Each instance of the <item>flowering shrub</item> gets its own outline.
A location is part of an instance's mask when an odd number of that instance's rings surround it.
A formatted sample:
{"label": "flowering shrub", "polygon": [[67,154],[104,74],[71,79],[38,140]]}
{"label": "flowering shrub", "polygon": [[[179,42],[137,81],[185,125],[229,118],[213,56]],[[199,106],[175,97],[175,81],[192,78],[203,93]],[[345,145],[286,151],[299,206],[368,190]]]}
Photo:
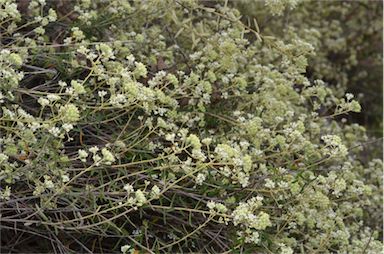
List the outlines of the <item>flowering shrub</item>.
{"label": "flowering shrub", "polygon": [[250,19],[256,18],[262,33],[277,36],[285,41],[290,41],[299,39],[309,42],[314,48],[316,53],[308,57],[309,65],[307,69],[306,76],[316,79],[322,79],[332,86],[334,94],[340,96],[347,92],[354,93],[363,107],[363,114],[353,114],[347,118],[353,118],[368,127],[372,134],[381,137],[383,133],[382,118],[383,113],[382,106],[383,95],[382,80],[383,61],[382,56],[383,26],[382,22],[383,12],[383,4],[379,1],[344,1],[336,3],[332,1],[308,1],[286,0],[278,1],[270,0],[266,1],[267,7],[271,9],[272,17],[265,11],[259,11],[265,4],[261,1],[244,1],[240,0],[235,2],[242,13]]}
{"label": "flowering shrub", "polygon": [[[263,34],[256,25],[244,24],[239,10],[226,3],[201,3],[192,0],[136,1],[75,1],[67,3],[33,0],[29,1],[0,1],[1,15],[0,97],[1,101],[0,173],[1,223],[3,248],[8,251],[20,251],[79,253],[137,253],[199,252],[254,253],[379,253],[383,246],[380,240],[382,233],[382,161],[376,158],[367,163],[359,157],[368,138],[363,127],[336,120],[341,116],[362,110],[359,104],[349,92],[341,96],[320,79],[312,79],[307,73],[308,59],[316,54],[316,47],[304,36],[285,40]],[[296,8],[298,1],[267,1],[262,12],[277,16],[287,8]]]}

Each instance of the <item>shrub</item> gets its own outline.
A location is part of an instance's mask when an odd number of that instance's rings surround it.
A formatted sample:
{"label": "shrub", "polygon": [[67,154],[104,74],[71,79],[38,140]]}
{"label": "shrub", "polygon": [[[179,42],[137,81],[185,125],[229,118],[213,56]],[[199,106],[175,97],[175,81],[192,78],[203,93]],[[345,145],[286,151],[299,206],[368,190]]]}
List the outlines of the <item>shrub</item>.
{"label": "shrub", "polygon": [[353,114],[348,116],[349,120],[357,121],[369,129],[366,130],[377,137],[382,137],[382,117],[383,113],[382,106],[382,79],[383,61],[382,57],[383,25],[382,21],[383,13],[383,3],[379,1],[340,1],[336,2],[328,1],[266,1],[270,3],[267,7],[272,9],[273,16],[266,12],[262,1],[235,1],[238,7],[249,20],[256,18],[262,33],[277,36],[285,41],[291,41],[299,38],[308,42],[315,48],[315,54],[308,57],[309,64],[307,67],[306,76],[315,79],[321,79],[331,86],[336,95],[340,96],[347,92],[355,94],[362,105],[363,114]]}
{"label": "shrub", "polygon": [[[291,253],[333,252],[348,253],[377,253],[381,250],[382,160],[375,159],[368,163],[361,160],[360,153],[368,139],[362,126],[335,120],[337,116],[360,111],[360,104],[348,93],[340,97],[320,79],[313,80],[307,76],[308,58],[315,53],[315,46],[298,36],[287,41],[260,33],[257,28],[243,22],[239,11],[225,3],[207,3],[188,0],[144,1],[75,1],[67,4],[33,1],[1,1],[1,116],[0,165],[3,249],[9,251],[116,253],[200,252]],[[287,1],[288,6],[295,7],[294,1]]]}

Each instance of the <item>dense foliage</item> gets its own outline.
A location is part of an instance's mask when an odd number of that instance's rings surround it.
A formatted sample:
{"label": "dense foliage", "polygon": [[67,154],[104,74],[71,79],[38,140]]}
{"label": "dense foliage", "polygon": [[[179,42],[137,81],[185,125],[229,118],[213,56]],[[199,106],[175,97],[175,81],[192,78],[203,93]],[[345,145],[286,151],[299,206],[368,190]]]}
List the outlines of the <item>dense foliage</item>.
{"label": "dense foliage", "polygon": [[[382,5],[372,6],[376,11],[372,33],[362,28],[350,38],[338,26],[325,24],[330,13],[357,13],[344,28],[351,29],[365,17],[366,8],[355,9],[344,2],[324,4],[293,0],[243,1],[239,2],[178,0],[127,1],[123,0],[91,1],[0,0],[0,104],[0,161],[1,249],[8,252],[103,253],[190,253],[379,253],[382,249],[382,160],[365,156],[365,148],[375,142],[367,135],[364,127],[348,119],[348,114],[362,109],[348,85],[361,82],[369,90],[368,78],[354,68],[366,59],[381,64],[382,53],[371,49],[370,40],[380,43]],[[322,5],[316,18],[312,18],[312,10]],[[281,18],[289,13],[294,21],[290,23]],[[372,80],[379,82],[380,70],[376,70]],[[334,62],[331,53],[340,54]],[[264,19],[261,29],[257,22]]]}
{"label": "dense foliage", "polygon": [[[381,137],[383,133],[382,118],[383,112],[382,108],[383,92],[382,79],[383,61],[382,57],[383,25],[383,1],[340,1],[336,4],[332,1],[316,1],[304,2],[296,7],[285,12],[277,12],[284,7],[274,6],[276,15],[272,16],[262,8],[264,3],[260,1],[254,1],[250,7],[250,1],[235,1],[246,21],[256,18],[262,33],[277,36],[287,42],[298,37],[310,43],[315,49],[316,54],[308,57],[309,64],[306,71],[306,76],[315,79],[321,79],[327,82],[327,85],[332,87],[335,94],[341,96],[346,92],[350,92],[356,95],[363,109],[363,114],[352,114],[348,118],[368,127],[367,131],[373,136]],[[284,1],[276,1],[276,3],[284,3]]]}

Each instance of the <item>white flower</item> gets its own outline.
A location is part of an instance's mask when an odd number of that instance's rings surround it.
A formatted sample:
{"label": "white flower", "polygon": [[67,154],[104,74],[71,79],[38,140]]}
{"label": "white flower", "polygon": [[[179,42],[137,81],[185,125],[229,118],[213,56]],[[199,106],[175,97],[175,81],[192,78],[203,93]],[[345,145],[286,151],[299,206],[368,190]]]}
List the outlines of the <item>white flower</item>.
{"label": "white flower", "polygon": [[284,244],[280,244],[280,254],[292,254],[294,253],[292,249],[289,247],[288,247]]}
{"label": "white flower", "polygon": [[104,148],[103,148],[101,152],[103,156],[103,160],[104,160],[106,164],[111,164],[111,163],[115,162],[115,158],[114,156],[108,149]]}
{"label": "white flower", "polygon": [[214,211],[214,210],[218,212],[223,214],[227,212],[228,211],[227,207],[223,204],[214,202],[213,201],[209,201],[207,204],[207,207],[211,210],[209,211]]}
{"label": "white flower", "polygon": [[38,102],[40,105],[44,107],[50,104],[50,101],[47,99],[40,97],[38,100]]}
{"label": "white flower", "polygon": [[6,155],[2,153],[0,153],[0,164],[4,162],[5,161],[7,161],[9,157]]}
{"label": "white flower", "polygon": [[71,85],[75,94],[82,94],[86,93],[84,86],[82,84],[75,80],[72,80],[71,83]]}
{"label": "white flower", "polygon": [[79,41],[85,38],[84,33],[77,27],[72,27],[71,29],[72,33],[72,37]]}
{"label": "white flower", "polygon": [[255,214],[255,210],[261,206],[263,198],[258,196],[257,197],[253,197],[246,202],[247,203],[241,202],[235,209],[232,213],[233,221],[234,225],[242,224],[250,228],[262,230],[271,225],[268,214],[262,211],[257,215]]}
{"label": "white flower", "polygon": [[206,145],[209,146],[212,142],[212,138],[204,138],[201,142]]}
{"label": "white flower", "polygon": [[64,106],[61,106],[59,111],[62,117],[62,120],[67,123],[76,122],[80,119],[80,112],[77,107],[73,104],[68,104]]}
{"label": "white flower", "polygon": [[125,185],[124,185],[123,189],[127,191],[128,193],[134,191],[134,189],[132,185],[131,184],[127,184]]}
{"label": "white flower", "polygon": [[6,186],[4,191],[0,190],[0,200],[9,200],[11,195],[11,188],[10,186]]}
{"label": "white flower", "polygon": [[196,180],[195,180],[197,185],[202,185],[202,184],[205,180],[206,179],[206,175],[201,173],[200,173],[196,176]]}
{"label": "white flower", "polygon": [[63,183],[64,182],[68,182],[70,180],[68,175],[63,175],[61,176],[62,178]]}
{"label": "white flower", "polygon": [[33,30],[36,34],[41,35],[43,35],[45,33],[45,29],[43,27],[39,26],[40,27],[37,27]]}
{"label": "white flower", "polygon": [[56,12],[52,9],[50,8],[48,12],[48,16],[47,17],[50,22],[56,21],[57,17],[57,16]]}
{"label": "white flower", "polygon": [[129,245],[123,245],[125,246],[121,246],[121,252],[124,254],[128,253],[126,252],[132,247]]}
{"label": "white flower", "polygon": [[60,129],[56,127],[53,127],[49,129],[48,128],[48,132],[52,134],[53,136],[58,137],[60,134]]}
{"label": "white flower", "polygon": [[348,149],[342,143],[342,141],[340,137],[335,135],[324,135],[326,136],[322,136],[321,138],[324,142],[326,144],[325,151],[326,149],[326,154],[333,156],[341,156],[343,157],[347,155],[348,153]]}
{"label": "white flower", "polygon": [[71,124],[66,123],[62,125],[62,128],[67,132],[71,131],[73,129],[73,125]]}
{"label": "white flower", "polygon": [[215,206],[216,203],[212,201],[208,201],[207,206],[210,210],[212,210],[216,207]]}
{"label": "white flower", "polygon": [[33,132],[40,128],[41,127],[40,123],[34,122],[30,124],[30,128]]}
{"label": "white flower", "polygon": [[102,43],[96,46],[96,48],[101,51],[101,53],[104,59],[114,59],[115,57],[113,51],[113,50],[108,44]]}
{"label": "white flower", "polygon": [[271,224],[269,217],[270,217],[269,214],[265,213],[266,212],[261,211],[254,220],[254,221],[251,222],[250,227],[261,230],[263,230],[267,227],[272,225]]}
{"label": "white flower", "polygon": [[141,190],[136,190],[135,194],[136,204],[139,207],[143,205],[147,202],[147,200],[144,194]]}
{"label": "white flower", "polygon": [[160,190],[158,186],[154,185],[151,190],[151,197],[154,198],[158,198],[160,194]]}
{"label": "white flower", "polygon": [[144,64],[140,62],[136,62],[135,65],[134,75],[138,78],[141,77],[146,77],[147,75],[147,70]]}
{"label": "white flower", "polygon": [[88,154],[85,150],[81,149],[79,150],[78,151],[79,157],[81,161],[85,162],[87,157],[88,157]]}
{"label": "white flower", "polygon": [[241,186],[245,188],[247,185],[248,187],[249,181],[249,176],[248,176],[243,172],[239,172],[238,175],[238,181],[241,185]]}
{"label": "white flower", "polygon": [[175,133],[169,133],[167,134],[166,134],[165,138],[167,141],[174,142],[175,137]]}
{"label": "white flower", "polygon": [[98,152],[99,150],[100,149],[96,146],[92,146],[94,147],[89,148],[89,151],[94,154]]}
{"label": "white flower", "polygon": [[354,95],[350,93],[346,93],[345,96],[348,101],[354,98]]}
{"label": "white flower", "polygon": [[197,149],[193,149],[192,152],[192,157],[198,160],[204,161],[206,158],[206,157],[202,151],[203,150]]}
{"label": "white flower", "polygon": [[265,182],[265,187],[270,188],[271,188],[271,189],[275,187],[275,182],[270,179],[266,179]]}
{"label": "white flower", "polygon": [[127,56],[126,59],[127,59],[129,64],[133,64],[135,60],[135,57],[131,54]]}
{"label": "white flower", "polygon": [[98,95],[100,98],[104,98],[107,94],[107,91],[103,90],[99,91],[98,90]]}
{"label": "white flower", "polygon": [[94,161],[96,166],[100,165],[100,162],[102,158],[97,154],[94,154],[92,157],[93,161]]}
{"label": "white flower", "polygon": [[56,101],[61,99],[61,97],[55,94],[49,94],[48,96],[47,94],[47,99],[52,102],[52,101]]}
{"label": "white flower", "polygon": [[23,61],[22,60],[22,59],[19,54],[13,53],[12,52],[9,56],[9,61],[17,66],[21,66]]}
{"label": "white flower", "polygon": [[63,82],[65,81],[60,81],[59,80],[58,85],[63,88],[67,86],[67,83]]}
{"label": "white flower", "polygon": [[257,231],[253,231],[251,235],[245,237],[245,242],[247,243],[251,243],[258,244],[260,241],[259,233]]}
{"label": "white flower", "polygon": [[52,181],[48,179],[45,179],[44,183],[45,187],[50,189],[54,188],[54,185]]}
{"label": "white flower", "polygon": [[110,103],[113,105],[119,106],[127,102],[127,98],[125,94],[118,94],[116,95],[112,95],[110,98]]}
{"label": "white flower", "polygon": [[334,184],[334,194],[337,195],[338,195],[347,188],[347,185],[344,179],[337,179]]}

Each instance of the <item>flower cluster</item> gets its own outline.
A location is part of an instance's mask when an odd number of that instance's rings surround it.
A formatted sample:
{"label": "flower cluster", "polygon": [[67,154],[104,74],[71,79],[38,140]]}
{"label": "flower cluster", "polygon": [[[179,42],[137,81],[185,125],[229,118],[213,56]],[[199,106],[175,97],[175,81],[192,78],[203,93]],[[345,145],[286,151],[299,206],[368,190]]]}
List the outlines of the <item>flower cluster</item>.
{"label": "flower cluster", "polygon": [[[363,126],[350,123],[348,113],[364,110],[351,93],[347,93],[336,83],[343,79],[329,69],[325,57],[341,50],[347,42],[339,24],[333,21],[324,35],[330,48],[326,53],[318,50],[323,43],[322,33],[309,27],[298,30],[290,26],[290,19],[278,24],[283,13],[303,10],[299,18],[308,17],[306,3],[295,0],[237,1],[208,3],[192,0],[168,1],[74,1],[64,5],[42,0],[20,1],[0,1],[0,82],[0,195],[2,227],[5,231],[4,248],[25,253],[25,246],[37,246],[34,252],[51,252],[59,249],[65,252],[112,252],[133,253],[214,252],[285,253],[378,253],[381,247],[382,161],[375,158],[375,153],[365,156],[369,138]],[[257,9],[257,16],[253,23],[244,22],[244,17]],[[263,30],[258,25],[258,17],[269,19],[272,14],[276,16],[269,22],[263,22]],[[243,2],[260,8],[242,9]],[[278,31],[283,23],[288,25],[283,35]],[[348,60],[353,67],[358,55]],[[10,239],[25,243],[18,247]]]}

